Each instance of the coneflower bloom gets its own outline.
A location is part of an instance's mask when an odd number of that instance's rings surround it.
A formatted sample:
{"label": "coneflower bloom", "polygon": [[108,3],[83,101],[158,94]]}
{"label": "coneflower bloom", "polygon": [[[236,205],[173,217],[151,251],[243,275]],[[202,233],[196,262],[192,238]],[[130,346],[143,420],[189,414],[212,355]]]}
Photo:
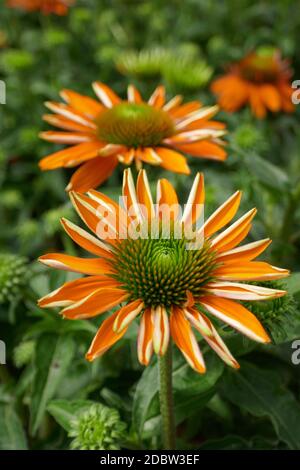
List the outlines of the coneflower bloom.
{"label": "coneflower bloom", "polygon": [[[158,180],[157,201],[154,206],[145,170],[139,172],[136,189],[129,168],[124,173],[122,208],[102,193],[92,190],[85,195],[71,191],[70,196],[79,215],[94,234],[89,233],[67,220],[62,219],[63,226],[67,233],[78,245],[92,253],[96,257],[84,259],[64,254],[47,254],[39,258],[41,262],[51,267],[86,274],[86,277],[68,282],[39,301],[40,307],[63,307],[61,313],[64,318],[75,320],[94,317],[117,307],[102,323],[85,357],[91,361],[105,352],[123,336],[134,319],[139,320],[138,345],[138,357],[141,364],[148,365],[153,352],[164,356],[171,336],[191,366],[200,373],[205,373],[205,364],[193,331],[197,330],[208,344],[228,365],[237,368],[238,364],[229,351],[207,314],[224,322],[255,341],[266,343],[271,340],[262,325],[253,314],[238,301],[261,301],[284,295],[285,291],[248,284],[247,281],[272,280],[287,276],[289,272],[261,261],[253,261],[271,242],[266,239],[237,246],[248,234],[256,210],[252,209],[221,232],[224,227],[230,223],[238,210],[241,194],[237,191],[198,228],[195,224],[203,212],[204,196],[204,181],[202,173],[196,176],[185,208],[181,216],[175,190],[166,179]],[[186,236],[174,236],[186,232],[196,226],[195,233],[202,236],[199,246],[188,249]],[[170,231],[167,237],[162,227],[169,208]],[[107,229],[107,236],[99,240],[99,224]],[[138,230],[139,236],[130,236],[128,228],[133,224]]]}
{"label": "coneflower bloom", "polygon": [[289,67],[288,61],[282,59],[279,51],[272,49],[265,49],[251,53],[239,62],[231,65],[227,73],[223,76],[215,80],[212,84],[212,90],[218,97],[218,102],[223,109],[230,112],[234,112],[249,103],[252,111],[255,116],[259,118],[264,118],[266,114],[267,110],[274,112],[284,111],[285,112],[292,112],[294,108],[291,98],[292,90],[290,80],[292,73]]}
{"label": "coneflower bloom", "polygon": [[39,166],[43,170],[49,170],[61,167],[81,166],[73,175],[67,189],[82,192],[98,186],[109,177],[119,162],[129,166],[134,160],[140,169],[143,162],[155,165],[159,165],[165,169],[180,173],[188,174],[190,171],[185,158],[180,152],[185,152],[193,156],[221,160],[226,159],[226,153],[222,147],[223,143],[220,138],[225,133],[224,124],[210,119],[218,110],[218,106],[204,107],[197,101],[182,104],[182,96],[176,96],[166,103],[164,87],[159,86],[147,102],[143,101],[137,89],[130,84],[127,100],[122,100],[107,86],[97,81],[93,86],[95,93],[101,102],[69,90],[64,90],[60,93],[66,104],[47,101],[46,106],[56,114],[44,115],[44,120],[63,130],[42,132],[41,137],[52,142],[71,145],[71,147],[57,152],[42,159]]}
{"label": "coneflower bloom", "polygon": [[54,14],[62,16],[67,14],[69,6],[74,3],[74,0],[7,0],[6,5],[11,8],[19,8],[29,12],[34,11],[41,11],[44,15],[50,14]]}

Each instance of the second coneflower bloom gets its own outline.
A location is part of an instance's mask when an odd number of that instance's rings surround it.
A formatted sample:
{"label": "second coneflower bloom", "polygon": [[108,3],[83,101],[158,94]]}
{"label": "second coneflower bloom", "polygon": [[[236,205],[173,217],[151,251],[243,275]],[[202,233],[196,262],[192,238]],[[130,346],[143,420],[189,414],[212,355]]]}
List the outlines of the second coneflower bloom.
{"label": "second coneflower bloom", "polygon": [[249,104],[254,115],[259,118],[264,118],[267,111],[276,112],[291,112],[295,109],[291,99],[293,90],[290,83],[290,79],[292,74],[287,61],[282,59],[279,51],[271,48],[261,48],[263,49],[251,53],[237,63],[233,64],[225,75],[215,80],[212,84],[212,90],[218,97],[218,102],[223,109],[230,112],[236,111],[247,104]]}
{"label": "second coneflower bloom", "polygon": [[51,142],[70,145],[70,147],[43,158],[40,162],[40,168],[45,171],[62,167],[80,167],[73,175],[67,189],[84,192],[99,185],[109,177],[120,161],[124,166],[135,162],[138,168],[144,163],[156,165],[175,172],[188,174],[190,170],[182,153],[187,153],[193,156],[219,160],[224,160],[226,156],[221,138],[224,134],[224,124],[210,119],[218,112],[218,106],[204,107],[197,101],[182,104],[182,96],[176,96],[166,103],[164,87],[160,86],[153,93],[148,102],[144,102],[136,88],[129,86],[127,100],[121,100],[109,87],[97,81],[93,85],[95,93],[101,102],[69,90],[62,90],[61,95],[66,103],[47,102],[46,106],[56,114],[45,115],[44,120],[62,130],[41,132],[41,137]]}
{"label": "second coneflower bloom", "polygon": [[[124,177],[122,207],[101,193],[91,189],[87,195],[71,192],[71,199],[79,215],[94,234],[89,233],[67,220],[62,219],[63,226],[67,233],[78,245],[92,253],[94,257],[85,259],[64,254],[47,254],[39,258],[41,262],[52,267],[88,275],[67,283],[38,301],[41,307],[63,307],[61,313],[64,318],[74,320],[94,317],[115,308],[102,323],[87,354],[87,359],[92,360],[101,355],[123,337],[131,323],[137,319],[139,323],[137,346],[139,361],[147,366],[154,351],[158,355],[165,355],[171,336],[193,369],[201,373],[205,373],[205,364],[193,329],[197,330],[204,339],[228,365],[237,368],[238,364],[226,346],[208,315],[224,322],[253,340],[264,343],[271,341],[258,319],[238,301],[260,301],[284,295],[284,291],[257,286],[246,282],[271,280],[288,276],[288,271],[254,259],[262,253],[271,241],[267,239],[238,246],[248,233],[256,210],[252,209],[231,224],[240,204],[240,192],[236,192],[203,223],[201,223],[205,196],[203,174],[196,175],[187,204],[181,214],[176,193],[171,184],[165,179],[158,181],[156,204],[154,206],[145,171],[140,171],[135,189],[130,170],[125,170]],[[197,243],[191,243],[196,236]]]}
{"label": "second coneflower bloom", "polygon": [[19,8],[23,10],[31,12],[34,11],[39,11],[46,15],[51,14],[55,14],[60,16],[67,15],[69,6],[73,4],[75,0],[7,0],[6,5],[11,8]]}

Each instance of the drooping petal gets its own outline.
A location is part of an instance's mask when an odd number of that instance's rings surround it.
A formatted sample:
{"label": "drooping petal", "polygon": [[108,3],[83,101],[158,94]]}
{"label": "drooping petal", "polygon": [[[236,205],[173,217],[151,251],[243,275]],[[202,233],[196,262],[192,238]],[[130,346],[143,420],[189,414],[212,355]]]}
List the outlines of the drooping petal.
{"label": "drooping petal", "polygon": [[189,322],[186,318],[181,308],[173,307],[170,318],[170,328],[172,337],[175,343],[182,353],[191,367],[195,370],[200,373],[204,373],[206,370],[204,361],[197,342]]}
{"label": "drooping petal", "polygon": [[95,93],[102,103],[108,108],[110,108],[117,104],[121,102],[121,99],[114,93],[112,89],[103,83],[98,81],[92,84]]}
{"label": "drooping petal", "polygon": [[209,345],[219,356],[225,363],[234,368],[239,368],[239,364],[232,355],[224,342],[211,322],[204,314],[200,312],[196,309],[185,309],[184,312],[187,318],[190,322],[200,333]]}
{"label": "drooping petal", "polygon": [[66,318],[76,320],[74,319],[78,319],[91,318],[107,311],[124,301],[126,301],[128,297],[128,293],[121,289],[117,288],[113,288],[103,287],[91,293],[84,298],[76,302],[71,305],[64,308],[60,313]]}
{"label": "drooping petal", "polygon": [[139,362],[145,366],[149,364],[153,351],[153,331],[154,329],[152,316],[151,309],[147,307],[141,317],[138,335],[137,347],[138,355]]}
{"label": "drooping petal", "polygon": [[112,272],[112,266],[108,262],[103,259],[99,258],[87,258],[85,259],[65,254],[55,253],[50,253],[39,257],[39,261],[48,266],[58,269],[70,271],[80,273],[93,275],[106,274]]}
{"label": "drooping petal", "polygon": [[109,247],[109,246],[102,242],[97,238],[90,234],[80,227],[76,225],[62,217],[61,222],[64,228],[67,233],[73,240],[76,243],[81,247],[86,250],[93,254],[106,258],[110,258],[113,256]]}
{"label": "drooping petal", "polygon": [[161,306],[152,309],[153,327],[154,325],[153,332],[153,347],[156,354],[160,355],[164,355],[168,347],[170,334],[169,319],[165,308]]}
{"label": "drooping petal", "polygon": [[204,225],[204,232],[206,237],[209,237],[229,223],[235,215],[239,207],[241,196],[241,192],[237,191],[218,208],[207,220]]}
{"label": "drooping petal", "polygon": [[96,187],[100,185],[110,177],[116,167],[118,162],[117,158],[113,156],[108,158],[98,157],[91,160],[83,164],[73,175],[66,189],[68,191],[85,192],[90,189]]}
{"label": "drooping petal", "polygon": [[44,307],[52,308],[57,307],[65,307],[73,304],[73,303],[86,297],[100,288],[100,287],[117,288],[119,284],[114,279],[104,276],[87,276],[89,277],[82,278],[67,282],[62,286],[38,300],[38,305],[43,308]]}
{"label": "drooping petal", "polygon": [[200,301],[201,305],[210,313],[231,326],[250,338],[256,341],[264,343],[270,342],[270,338],[261,324],[251,312],[237,302],[231,300],[208,295],[210,296],[203,296]]}
{"label": "drooping petal", "polygon": [[286,291],[262,287],[243,283],[227,282],[212,282],[205,286],[205,291],[216,296],[225,298],[248,301],[262,300],[275,298],[280,297],[286,294]]}
{"label": "drooping petal", "polygon": [[104,320],[99,329],[86,355],[86,360],[92,361],[104,353],[120,339],[123,337],[127,330],[125,327],[120,333],[115,333],[113,330],[113,326],[115,319],[119,312],[117,311]]}
{"label": "drooping petal", "polygon": [[255,281],[280,279],[289,276],[289,271],[285,269],[278,268],[269,264],[265,262],[253,261],[244,261],[243,263],[235,262],[229,263],[218,268],[214,271],[214,275],[219,279],[233,281],[237,280],[248,281]]}
{"label": "drooping petal", "polygon": [[186,174],[190,174],[190,170],[186,162],[186,158],[179,153],[173,150],[167,148],[161,147],[155,147],[155,151],[161,160],[161,166],[166,169],[178,173]]}
{"label": "drooping petal", "polygon": [[249,85],[249,94],[250,106],[253,113],[256,117],[261,119],[265,117],[266,115],[266,108],[264,104],[260,95],[259,89],[258,87],[253,85]]}
{"label": "drooping petal", "polygon": [[78,193],[74,192],[70,192],[69,194],[73,205],[75,208],[78,214],[90,230],[97,234],[98,229],[98,225],[100,222],[100,214],[98,210],[99,205],[94,201],[90,198],[83,194]]}
{"label": "drooping petal", "polygon": [[144,307],[143,301],[139,299],[129,303],[120,309],[113,326],[113,330],[117,333],[121,332],[123,329],[128,327],[128,326],[136,317],[141,312]]}
{"label": "drooping petal", "polygon": [[260,96],[265,106],[270,110],[274,112],[278,112],[280,110],[281,104],[280,94],[279,93],[274,85],[265,83],[260,86]]}

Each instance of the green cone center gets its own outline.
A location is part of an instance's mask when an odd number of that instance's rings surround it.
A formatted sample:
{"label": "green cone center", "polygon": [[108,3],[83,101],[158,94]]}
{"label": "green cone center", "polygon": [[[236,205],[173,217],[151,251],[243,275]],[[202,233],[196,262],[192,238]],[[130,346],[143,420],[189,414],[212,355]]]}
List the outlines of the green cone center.
{"label": "green cone center", "polygon": [[123,240],[117,248],[114,266],[117,271],[116,278],[130,294],[132,300],[141,298],[146,306],[156,306],[161,305],[166,307],[185,304],[187,297],[187,290],[191,292],[195,297],[199,297],[204,291],[205,285],[213,279],[213,272],[216,266],[215,253],[211,250],[209,242],[206,241],[200,249],[194,250],[187,249],[187,239],[168,239],[139,239],[135,240],[129,239]]}
{"label": "green cone center", "polygon": [[122,103],[106,110],[99,115],[96,121],[98,129],[98,137],[103,141],[114,144],[118,144],[136,148],[141,147],[155,146],[159,144],[166,138],[170,136],[174,133],[174,126],[171,118],[165,111],[158,109],[144,103],[139,104],[129,103]]}

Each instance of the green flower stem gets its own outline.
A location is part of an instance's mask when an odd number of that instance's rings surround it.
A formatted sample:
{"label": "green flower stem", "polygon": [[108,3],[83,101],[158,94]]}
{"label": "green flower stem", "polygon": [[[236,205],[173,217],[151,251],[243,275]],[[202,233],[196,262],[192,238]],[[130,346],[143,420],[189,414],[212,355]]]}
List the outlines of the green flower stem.
{"label": "green flower stem", "polygon": [[168,349],[164,356],[159,356],[159,378],[160,388],[159,392],[160,404],[160,408],[162,419],[162,423],[163,445],[164,450],[175,450],[175,427],[173,403],[172,386],[172,345],[170,341]]}

